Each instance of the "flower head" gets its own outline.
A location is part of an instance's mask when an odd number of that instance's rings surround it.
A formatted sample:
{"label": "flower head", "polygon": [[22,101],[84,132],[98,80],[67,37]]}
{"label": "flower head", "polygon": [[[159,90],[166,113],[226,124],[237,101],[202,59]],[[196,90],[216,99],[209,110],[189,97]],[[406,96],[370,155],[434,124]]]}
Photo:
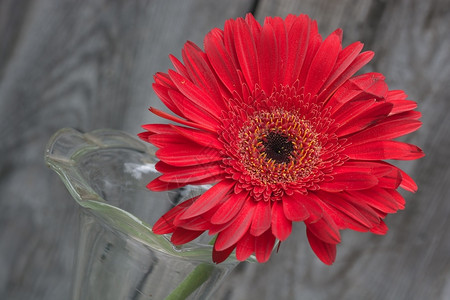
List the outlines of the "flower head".
{"label": "flower head", "polygon": [[153,88],[172,114],[151,107],[153,113],[176,124],[146,124],[140,137],[158,147],[156,169],[163,174],[148,184],[150,190],[161,191],[189,185],[214,184],[209,190],[174,207],[156,222],[152,230],[158,234],[172,233],[171,240],[174,244],[185,244],[206,231],[217,236],[214,246],[213,261],[222,262],[235,250],[238,260],[244,260],[254,253],[259,262],[267,261],[277,241],[282,242],[290,235],[293,222],[304,222],[308,239],[312,249],[325,264],[332,264],[336,255],[336,245],[341,241],[340,230],[347,229],[385,234],[388,228],[383,221],[386,215],[404,208],[404,200],[396,188],[414,191],[418,188],[412,179],[400,169],[382,160],[413,160],[425,155],[417,146],[392,140],[418,129],[421,124],[415,102],[406,99],[406,94],[399,90],[390,90],[379,72],[353,75],[373,57],[372,51],[361,52],[363,46],[359,41],[342,49],[340,28],[323,40],[317,29],[317,24],[306,15],[269,18],[261,26],[250,13],[245,19],[227,20],[223,30],[215,28],[204,38],[204,51],[189,41],[182,50],[182,62],[171,56],[175,70],[156,74]]}

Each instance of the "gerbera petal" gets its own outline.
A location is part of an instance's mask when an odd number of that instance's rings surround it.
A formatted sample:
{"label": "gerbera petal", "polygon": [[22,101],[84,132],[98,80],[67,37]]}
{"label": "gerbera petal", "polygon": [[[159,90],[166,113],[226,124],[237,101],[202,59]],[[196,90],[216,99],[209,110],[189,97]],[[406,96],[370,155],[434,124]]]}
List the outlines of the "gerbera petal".
{"label": "gerbera petal", "polygon": [[270,202],[261,200],[257,203],[254,213],[252,223],[250,229],[250,234],[255,235],[253,236],[258,236],[260,235],[269,229],[271,225],[271,206]]}
{"label": "gerbera petal", "polygon": [[350,196],[355,198],[366,203],[370,206],[381,211],[388,213],[392,213],[396,212],[399,208],[397,202],[385,189],[379,188],[374,188],[364,191],[353,191],[349,192]]}
{"label": "gerbera petal", "polygon": [[[387,92],[387,97],[386,97],[388,101],[402,101],[407,99],[408,95],[402,90],[391,90]],[[411,109],[415,109],[417,107],[417,103],[414,107],[411,107]],[[407,100],[407,101],[405,104],[409,102],[411,100]],[[414,103],[416,102],[412,101],[410,102],[414,102]]]}
{"label": "gerbera petal", "polygon": [[346,190],[358,190],[367,189],[372,187],[378,184],[378,179],[374,175],[365,173],[355,172],[349,172],[345,173],[341,173],[333,174],[333,179],[330,181],[325,181],[320,184],[320,188],[325,191],[330,192],[338,192]]}
{"label": "gerbera petal", "polygon": [[167,124],[144,124],[146,125],[142,125],[141,127],[146,130],[153,134],[158,133],[169,134],[173,134],[174,132],[174,131],[171,125]]}
{"label": "gerbera petal", "polygon": [[[386,121],[408,120],[417,120],[421,118],[422,114],[418,111],[406,111],[398,113],[393,114],[392,109],[390,114],[388,118],[386,118]],[[394,103],[390,102],[388,103],[392,104]]]}
{"label": "gerbera petal", "polygon": [[[275,18],[266,19],[265,24],[270,24],[273,28],[277,45],[277,61],[278,59],[277,70],[278,70],[276,74],[274,74],[274,83],[283,83],[285,76],[286,72],[286,68],[288,64],[287,56],[288,54],[288,35],[286,29],[284,20],[280,17],[273,17]],[[270,59],[273,60],[273,58]]]}
{"label": "gerbera petal", "polygon": [[388,116],[392,108],[392,104],[388,103],[374,103],[370,108],[364,111],[359,111],[355,114],[339,122],[340,127],[334,132],[340,137],[342,137],[359,131],[364,129],[373,124],[379,120]]}
{"label": "gerbera petal", "polygon": [[209,60],[217,75],[217,76],[223,83],[230,92],[231,95],[235,90],[240,90],[240,82],[238,74],[232,58],[225,47],[223,39],[223,32],[217,29],[210,32],[206,37],[204,41],[204,48]]}
{"label": "gerbera petal", "polygon": [[[180,60],[173,55],[169,55],[169,59],[170,59],[172,63],[175,68],[176,72],[180,74],[182,76],[186,78],[190,78],[190,76],[186,67]],[[170,76],[168,76],[169,78],[170,80]],[[173,82],[172,83],[173,85]]]}
{"label": "gerbera petal", "polygon": [[221,179],[217,177],[209,177],[202,180],[195,181],[189,182],[171,182],[161,181],[158,177],[149,183],[146,187],[151,190],[157,192],[170,190],[175,189],[182,187],[183,187],[189,184],[196,185],[202,185],[216,183],[216,182]]}
{"label": "gerbera petal", "polygon": [[[397,189],[403,180],[402,175],[398,168],[384,162],[380,162],[374,161],[376,162],[372,162],[373,168],[369,172],[375,175],[378,179],[378,187],[386,188]],[[370,165],[370,162],[360,162],[365,165]]]}
{"label": "gerbera petal", "polygon": [[246,201],[239,214],[230,225],[218,234],[215,244],[215,249],[219,251],[225,250],[238,242],[244,235],[248,230],[252,222],[254,211],[256,207],[256,201]]}
{"label": "gerbera petal", "polygon": [[282,201],[276,201],[273,203],[272,210],[272,218],[271,222],[272,232],[275,237],[279,240],[282,241],[286,240],[289,235],[291,234],[292,228],[292,221],[288,219],[285,215],[282,203],[279,203]]}
{"label": "gerbera petal", "polygon": [[212,187],[199,197],[182,215],[179,219],[186,219],[194,217],[199,215],[209,210],[218,204],[226,195],[233,187],[235,183],[229,180],[223,180]]}
{"label": "gerbera petal", "polygon": [[304,86],[312,61],[322,43],[322,38],[318,31],[318,26],[316,21],[312,20],[310,24],[309,31],[309,36],[307,49],[303,63],[299,74],[298,79],[300,86]]}
{"label": "gerbera petal", "polygon": [[332,265],[335,260],[336,256],[336,245],[334,244],[327,243],[322,240],[319,238],[309,230],[309,227],[307,227],[306,234],[311,248],[319,259],[324,263],[328,265]]}
{"label": "gerbera petal", "polygon": [[348,160],[344,164],[340,166],[334,167],[332,174],[345,173],[353,172],[360,173],[368,173],[374,175],[378,177],[383,175],[389,173],[393,166],[383,162],[377,161],[358,161]]}
{"label": "gerbera petal", "polygon": [[174,145],[179,146],[183,144],[183,142],[186,142],[186,139],[181,136],[177,134],[149,134],[147,137],[147,141],[151,143],[157,147],[160,148],[164,147],[168,145]]}
{"label": "gerbera petal", "polygon": [[274,32],[273,27],[269,24],[265,24],[262,29],[258,53],[259,55],[258,60],[259,64],[260,80],[260,84],[262,89],[266,94],[270,95],[272,91],[273,86],[279,84],[275,80],[278,73],[278,54],[277,43]]}
{"label": "gerbera petal", "polygon": [[400,187],[401,187],[408,191],[412,192],[416,192],[418,188],[416,184],[412,178],[406,173],[402,170],[397,168],[400,172],[402,177],[402,181],[400,185]]}
{"label": "gerbera petal", "polygon": [[178,129],[172,125],[168,125],[168,128],[164,128],[159,131],[163,133],[144,132],[140,137],[151,143],[159,148],[163,148],[169,146],[174,146],[179,147],[182,145],[192,145],[195,147],[209,148],[210,147],[222,149],[222,147],[218,147],[218,144],[222,145],[217,139],[217,137],[214,141],[214,135],[210,134],[210,133],[187,128],[185,129]]}
{"label": "gerbera petal", "polygon": [[251,234],[247,232],[237,243],[236,248],[236,258],[241,261],[245,260],[251,255],[255,252],[255,237],[251,235]]}
{"label": "gerbera petal", "polygon": [[177,227],[173,233],[171,237],[171,242],[175,245],[181,245],[189,242],[195,239],[203,233],[205,231],[198,231],[190,230],[178,227]]}
{"label": "gerbera petal", "polygon": [[234,41],[236,49],[235,49],[239,63],[240,68],[249,87],[252,90],[259,81],[259,75],[258,52],[257,54],[254,38],[247,23],[242,19],[240,18],[236,20],[236,25],[234,35]]}
{"label": "gerbera petal", "polygon": [[175,166],[192,166],[201,164],[212,163],[224,159],[219,150],[202,146],[191,143],[186,143],[184,147],[177,144],[170,145],[160,149],[156,152],[156,156],[161,160],[168,164]]}
{"label": "gerbera petal", "polygon": [[179,109],[172,99],[169,95],[169,91],[172,91],[173,89],[165,87],[161,85],[155,83],[151,86],[157,95],[168,109],[173,112],[177,115],[183,117],[185,117],[182,111],[179,110]]}
{"label": "gerbera petal", "polygon": [[304,86],[305,88],[305,92],[313,95],[317,94],[319,90],[323,85],[327,79],[331,72],[334,66],[340,50],[341,50],[341,42],[342,30],[338,29],[327,37],[324,41],[320,46],[312,62],[308,72]]}
{"label": "gerbera petal", "polygon": [[248,197],[248,192],[244,192],[236,194],[233,193],[218,209],[215,213],[210,220],[212,224],[224,224],[228,222],[234,218],[238,214]]}
{"label": "gerbera petal", "polygon": [[251,13],[247,13],[244,19],[246,23],[247,23],[251,33],[255,41],[255,45],[258,45],[262,29],[263,26],[259,23]]}
{"label": "gerbera petal", "polygon": [[364,143],[377,140],[387,140],[396,138],[407,134],[417,130],[421,125],[423,123],[417,120],[400,119],[391,121],[387,120],[379,123],[355,134],[346,137],[347,141],[353,145]]}
{"label": "gerbera petal", "polygon": [[152,135],[152,133],[147,131],[146,132],[142,132],[137,134],[137,135],[140,139],[144,141],[149,142],[148,138]]}
{"label": "gerbera petal", "polygon": [[357,209],[344,197],[345,194],[332,193],[320,192],[319,196],[327,205],[332,206],[335,210],[335,212],[339,212],[346,216],[345,220],[342,216],[340,216],[342,220],[346,221],[347,225],[351,225],[356,227],[358,229],[367,230],[373,227],[371,222]]}
{"label": "gerbera petal", "polygon": [[211,133],[184,127],[170,125],[170,126],[184,137],[199,144],[200,145],[207,147],[215,148],[220,150],[223,149],[223,145],[218,139],[216,134]]}
{"label": "gerbera petal", "polygon": [[235,31],[236,21],[232,19],[228,19],[230,20],[225,21],[223,34],[224,44],[225,47],[227,52],[232,60],[235,67],[236,67],[236,71],[238,71],[239,62],[236,53],[236,46],[234,42]]}
{"label": "gerbera petal", "polygon": [[371,160],[399,159],[402,160],[412,160],[420,158],[424,156],[423,151],[418,147],[414,145],[397,141],[375,141],[357,145],[353,145],[349,146],[345,149],[345,154],[349,156],[350,159]]}
{"label": "gerbera petal", "polygon": [[298,198],[302,200],[302,203],[305,207],[309,213],[309,218],[308,216],[307,222],[312,223],[316,222],[318,220],[322,217],[324,213],[323,209],[320,205],[321,200],[312,192],[310,192],[306,195],[301,195],[304,197]]}
{"label": "gerbera petal", "polygon": [[159,177],[161,181],[181,183],[191,183],[196,182],[210,178],[219,178],[219,176],[225,172],[223,168],[219,165],[214,163],[208,164],[204,164],[195,166],[179,167],[172,166],[164,163],[161,161],[154,166],[160,172],[164,174]]}
{"label": "gerbera petal", "polygon": [[382,74],[374,72],[370,72],[353,77],[348,81],[350,82],[361,91],[372,96],[369,98],[374,98],[379,99],[386,98],[388,91],[388,87],[384,80],[386,78]]}
{"label": "gerbera petal", "polygon": [[321,240],[327,243],[336,244],[340,242],[341,238],[338,227],[331,217],[327,214],[323,214],[322,218],[313,223],[306,223],[308,229],[316,236]]}
{"label": "gerbera petal", "polygon": [[221,100],[222,98],[216,77],[207,61],[207,57],[205,53],[197,46],[193,42],[188,41],[185,45],[182,51],[182,56],[189,74],[189,77],[194,84],[198,86],[214,99],[218,100],[217,103],[223,109],[227,108],[226,107]]}
{"label": "gerbera petal", "polygon": [[149,130],[138,135],[139,137],[151,143],[159,148],[165,147],[169,145],[177,145],[194,144],[209,148],[210,147],[216,149],[223,149],[223,144],[217,139],[217,135],[207,132],[178,126],[161,124],[154,124],[162,126],[156,126],[144,125],[143,128]]}
{"label": "gerbera petal", "polygon": [[[323,86],[318,97],[318,102],[322,102],[322,101],[327,99],[338,87],[344,83],[353,75],[365,65],[373,58],[374,54],[372,51],[365,51],[367,52],[360,53],[351,63],[346,69],[342,70],[342,65],[338,58],[336,65],[337,69],[332,72],[337,77],[334,80],[326,83]],[[354,58],[350,55],[344,58],[346,63]],[[352,54],[356,53],[357,49],[355,46],[355,49],[350,49],[352,50]]]}
{"label": "gerbera petal", "polygon": [[309,200],[303,194],[296,193],[292,195],[285,195],[282,200],[284,214],[286,218],[292,221],[302,221],[308,218],[310,214],[303,204],[305,202]]}
{"label": "gerbera petal", "polygon": [[154,84],[159,85],[168,89],[176,89],[176,87],[175,85],[170,78],[170,76],[166,73],[161,72],[157,72],[153,77],[155,82]]}
{"label": "gerbera petal", "polygon": [[366,111],[371,107],[379,105],[377,104],[375,99],[364,101],[351,101],[346,103],[338,110],[332,115],[337,125],[340,126],[352,121],[355,118]]}
{"label": "gerbera petal", "polygon": [[188,219],[181,219],[182,214],[178,214],[178,216],[174,219],[173,224],[177,227],[182,228],[193,231],[199,231],[203,232],[208,230],[211,226],[211,224],[209,220],[214,212],[214,208],[209,211],[205,213],[195,217]]}
{"label": "gerbera petal", "polygon": [[391,112],[393,115],[405,112],[410,111],[416,108],[417,107],[417,103],[415,101],[409,100],[389,100],[388,99],[389,103],[393,104],[393,108]]}
{"label": "gerbera petal", "polygon": [[353,206],[361,213],[368,222],[368,227],[372,228],[379,225],[380,221],[381,221],[379,212],[378,211],[367,204],[354,197],[348,193],[342,193],[342,196]]}
{"label": "gerbera petal", "polygon": [[414,101],[410,100],[406,100],[407,96],[407,95],[404,91],[400,90],[390,90],[392,91],[388,91],[386,99],[389,102],[393,104],[393,109],[391,113],[392,114],[396,114],[413,110],[413,109],[417,108],[417,103]]}
{"label": "gerbera petal", "polygon": [[183,119],[171,115],[158,109],[151,107],[149,110],[156,115],[168,120],[184,125],[195,128],[200,129],[202,129],[207,131],[214,132],[216,131],[215,127],[211,127],[201,123],[198,124],[194,122],[187,121]]}
{"label": "gerbera petal", "polygon": [[263,263],[268,261],[273,250],[275,242],[275,238],[271,231],[272,230],[267,230],[266,232],[255,238],[255,255],[258,262]]}
{"label": "gerbera petal", "polygon": [[310,32],[311,21],[307,15],[301,15],[297,18],[296,18],[289,30],[288,35],[288,54],[286,70],[286,75],[285,79],[284,84],[291,84],[296,81],[299,77],[306,55],[308,49]]}
{"label": "gerbera petal", "polygon": [[166,213],[153,225],[152,230],[154,233],[159,234],[163,234],[172,233],[176,228],[176,227],[173,223],[174,219],[181,213],[185,211],[188,207],[194,203],[197,198],[198,197],[194,197],[181,203],[174,207]]}
{"label": "gerbera petal", "polygon": [[213,116],[188,98],[176,91],[172,90],[169,91],[169,95],[172,99],[175,104],[185,118],[196,123],[206,125],[211,128],[217,128],[218,124],[217,118]]}
{"label": "gerbera petal", "polygon": [[377,186],[382,188],[393,189],[397,189],[400,185],[402,181],[402,177],[400,172],[397,170],[393,170],[391,174],[384,176],[378,179],[379,181]]}
{"label": "gerbera petal", "polygon": [[217,264],[222,262],[226,260],[230,255],[235,248],[235,245],[233,245],[226,249],[219,251],[214,247],[213,250],[212,258],[213,262]]}
{"label": "gerbera petal", "polygon": [[327,103],[325,107],[329,107],[333,115],[338,110],[346,103],[350,101],[355,101],[373,99],[379,100],[384,99],[388,90],[387,84],[384,81],[384,75],[377,73],[368,73],[353,77],[352,77],[339,87]]}
{"label": "gerbera petal", "polygon": [[158,178],[157,178],[153,180],[146,186],[149,190],[157,192],[161,191],[165,191],[182,187],[188,184],[186,183],[176,183],[161,181],[158,176]]}
{"label": "gerbera petal", "polygon": [[388,228],[384,221],[382,219],[378,225],[371,228],[370,232],[375,233],[373,234],[384,235],[387,233],[388,229]]}
{"label": "gerbera petal", "polygon": [[390,189],[386,189],[387,193],[389,193],[392,197],[396,203],[398,208],[400,209],[404,209],[405,207],[405,200],[401,194],[396,190]]}
{"label": "gerbera petal", "polygon": [[220,118],[222,110],[220,104],[222,101],[222,99],[214,99],[209,96],[206,92],[194,84],[188,79],[184,77],[175,71],[169,70],[168,74],[180,92],[198,106],[202,108],[216,118]]}
{"label": "gerbera petal", "polygon": [[[325,84],[322,86],[321,91],[325,89],[343,73],[350,65],[354,61],[361,51],[364,45],[360,42],[354,42],[340,51],[337,58],[336,62],[330,75],[326,80]],[[350,74],[347,79],[354,74]]]}

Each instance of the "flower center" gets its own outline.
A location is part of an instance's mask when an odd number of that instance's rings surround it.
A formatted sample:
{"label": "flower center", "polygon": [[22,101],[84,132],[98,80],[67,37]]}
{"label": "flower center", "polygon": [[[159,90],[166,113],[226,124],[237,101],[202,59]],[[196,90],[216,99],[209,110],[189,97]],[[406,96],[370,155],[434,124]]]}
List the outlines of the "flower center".
{"label": "flower center", "polygon": [[240,161],[249,175],[261,184],[271,184],[295,182],[310,175],[312,171],[318,163],[321,147],[318,134],[313,129],[308,120],[304,119],[298,111],[287,111],[281,108],[275,108],[270,111],[257,111],[245,121],[238,134],[238,144]]}
{"label": "flower center", "polygon": [[265,148],[261,151],[266,154],[269,159],[273,159],[277,163],[288,163],[291,159],[291,154],[294,150],[294,146],[287,136],[280,134],[281,133],[270,132],[266,137],[262,139],[262,144]]}

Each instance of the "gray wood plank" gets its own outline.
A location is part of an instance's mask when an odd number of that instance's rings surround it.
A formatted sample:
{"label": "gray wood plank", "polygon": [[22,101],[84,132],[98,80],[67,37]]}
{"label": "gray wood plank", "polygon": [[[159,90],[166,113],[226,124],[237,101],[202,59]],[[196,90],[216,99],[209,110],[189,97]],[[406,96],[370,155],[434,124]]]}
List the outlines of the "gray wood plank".
{"label": "gray wood plank", "polygon": [[[133,134],[139,132],[140,124],[156,121],[145,109],[159,102],[151,88],[153,73],[170,68],[168,53],[179,55],[183,43],[188,39],[201,45],[202,37],[213,27],[222,27],[226,19],[242,16],[253,7],[253,1],[163,0],[145,1],[93,0],[88,2],[43,0],[27,1],[3,0],[0,4],[0,171],[0,299],[67,299],[72,277],[72,263],[77,234],[77,216],[75,205],[55,174],[44,166],[43,155],[45,144],[51,135],[60,127],[74,127],[84,131],[105,127],[123,129]],[[344,29],[344,44],[360,39],[377,54],[366,70],[384,72],[392,89],[403,89],[418,103],[423,115],[424,126],[407,140],[421,146],[428,155],[423,160],[401,164],[419,184],[419,192],[406,195],[407,205],[405,210],[386,219],[390,229],[386,237],[345,231],[336,262],[332,267],[323,266],[309,249],[302,225],[296,226],[292,236],[266,264],[241,264],[216,293],[216,299],[450,299],[450,204],[449,200],[450,162],[450,131],[448,82],[450,77],[450,31],[450,4],[448,0],[364,0],[259,0],[255,14],[260,21],[266,16],[305,13],[318,20],[320,33],[326,35],[339,26]]]}

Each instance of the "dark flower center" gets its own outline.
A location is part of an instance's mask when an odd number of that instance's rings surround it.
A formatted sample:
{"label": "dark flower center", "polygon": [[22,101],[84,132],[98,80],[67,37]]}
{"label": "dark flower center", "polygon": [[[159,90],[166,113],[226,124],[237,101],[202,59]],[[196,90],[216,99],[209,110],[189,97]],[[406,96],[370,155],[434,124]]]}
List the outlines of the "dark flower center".
{"label": "dark flower center", "polygon": [[257,111],[248,118],[241,128],[238,134],[238,152],[239,162],[253,179],[264,185],[269,184],[295,182],[303,178],[308,177],[315,168],[319,161],[321,145],[319,141],[319,136],[314,130],[309,121],[304,119],[296,110],[288,111],[281,108],[275,108],[271,110],[263,110]]}
{"label": "dark flower center", "polygon": [[264,147],[264,151],[268,159],[272,159],[277,163],[286,163],[290,162],[292,153],[294,149],[294,145],[287,136],[274,132],[270,132],[267,136],[263,138],[261,142]]}

